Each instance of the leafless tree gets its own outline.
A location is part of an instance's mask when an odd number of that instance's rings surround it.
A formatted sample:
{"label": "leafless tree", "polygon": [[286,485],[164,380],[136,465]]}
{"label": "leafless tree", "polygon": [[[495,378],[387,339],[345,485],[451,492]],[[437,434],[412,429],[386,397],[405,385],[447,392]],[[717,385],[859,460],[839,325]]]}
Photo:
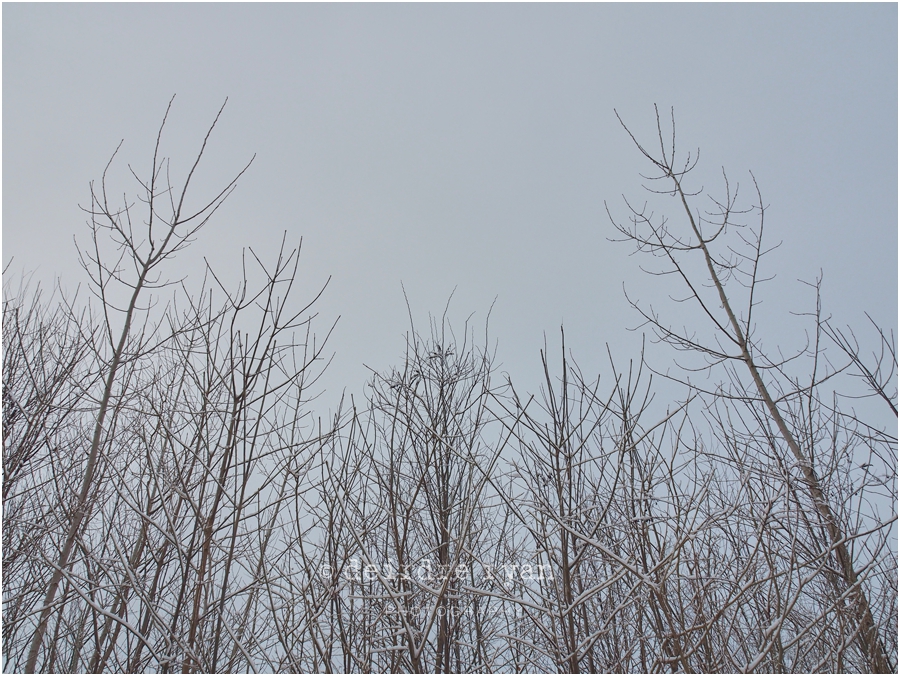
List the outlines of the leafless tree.
{"label": "leafless tree", "polygon": [[424,339],[412,327],[402,368],[372,377],[368,402],[354,444],[365,479],[352,486],[340,481],[333,485],[350,523],[358,557],[344,573],[345,591],[360,605],[353,619],[357,635],[366,638],[352,647],[355,670],[434,672],[443,673],[486,669],[491,666],[486,627],[488,609],[472,588],[478,586],[497,514],[489,499],[489,485],[504,445],[502,438],[492,444],[485,438],[490,422],[491,364],[486,348],[475,348],[468,330],[457,340],[444,317],[440,324],[433,324],[430,339]]}
{"label": "leafless tree", "polygon": [[[295,545],[284,539],[291,479],[305,474],[326,431],[311,424],[305,404],[323,347],[311,334],[309,304],[297,306],[291,299],[300,251],[284,248],[271,268],[250,253],[240,285],[230,291],[211,271],[198,295],[165,280],[164,264],[187,246],[234,188],[238,176],[196,211],[186,211],[187,195],[215,121],[179,191],[173,189],[168,161],[159,156],[166,111],[148,180],[139,180],[144,216],[131,201],[114,208],[108,195],[108,167],[88,209],[91,243],[80,251],[97,309],[76,315],[72,301],[50,311],[10,297],[4,300],[4,564],[4,650],[7,668],[28,671],[142,671],[150,668],[210,671],[270,669],[271,624],[260,582],[270,555]],[[169,292],[172,300],[159,304],[160,295]]]}
{"label": "leafless tree", "polygon": [[[784,608],[765,632],[765,646],[744,668],[755,668],[782,642],[792,643],[795,662],[785,668],[798,668],[812,649],[806,644],[839,628],[826,642],[836,647],[810,668],[884,672],[896,670],[895,605],[874,604],[896,573],[896,556],[889,545],[896,519],[896,438],[847,418],[836,403],[828,403],[827,390],[837,372],[827,366],[822,336],[828,333],[817,302],[810,345],[793,358],[772,357],[762,348],[755,319],[764,277],[764,258],[769,251],[764,244],[765,207],[754,179],[755,201],[743,210],[738,203],[739,188],[726,179],[723,199],[710,198],[707,210],[695,203],[699,193],[691,193],[685,183],[698,155],[676,156],[674,121],[668,138],[657,111],[658,152],[651,152],[626,129],[637,147],[654,168],[649,191],[676,199],[683,226],[628,203],[631,222],[616,225],[625,238],[664,263],[653,273],[674,277],[686,291],[685,304],[693,304],[712,330],[708,339],[702,331],[672,327],[655,310],[633,303],[661,341],[699,359],[683,364],[681,379],[702,395],[734,463],[755,463],[765,456],[769,481],[785,490],[778,500],[783,503],[784,530],[793,540],[782,592],[789,593]],[[827,581],[827,590],[816,590],[818,607],[786,642],[791,613],[803,600],[789,589],[794,584],[807,588]],[[896,414],[896,404],[886,394],[884,375],[863,368],[861,375],[872,382]],[[725,376],[718,387],[705,386],[690,378],[694,372]],[[842,346],[858,369],[861,363],[845,339]],[[841,334],[830,332],[841,347]]]}
{"label": "leafless tree", "polygon": [[349,397],[325,417],[311,410],[326,343],[313,334],[315,300],[296,302],[300,250],[285,241],[271,263],[245,250],[238,281],[207,268],[201,279],[172,279],[172,259],[195,239],[243,174],[190,213],[188,194],[215,123],[178,186],[161,151],[166,110],[148,178],[138,181],[138,199],[113,206],[111,162],[90,195],[88,244],[79,249],[92,301],[3,280],[3,652],[6,671],[81,672],[744,672],[895,671],[897,667],[897,351],[893,331],[841,328],[822,312],[820,279],[812,283],[807,345],[788,357],[762,347],[766,328],[756,325],[765,276],[764,206],[754,180],[754,201],[744,209],[727,177],[723,198],[707,203],[686,187],[697,157],[680,159],[657,114],[658,153],[631,138],[653,167],[650,201],[675,200],[677,216],[667,219],[632,205],[618,232],[663,265],[647,270],[679,282],[679,329],[650,306],[632,303],[659,344],[677,349],[674,366],[659,368],[660,349],[645,345],[624,370],[611,357],[607,374],[587,378],[561,339],[560,359],[542,351],[543,382],[532,394],[511,377],[499,383],[487,337],[476,342],[469,324],[457,335],[444,314],[421,335],[412,320],[400,366],[373,371],[363,402]]}

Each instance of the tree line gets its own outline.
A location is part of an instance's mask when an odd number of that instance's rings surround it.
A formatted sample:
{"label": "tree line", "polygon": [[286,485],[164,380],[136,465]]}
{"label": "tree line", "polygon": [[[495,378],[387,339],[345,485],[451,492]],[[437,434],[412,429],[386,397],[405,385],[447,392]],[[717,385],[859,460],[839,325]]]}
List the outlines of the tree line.
{"label": "tree line", "polygon": [[[197,290],[173,279],[173,258],[196,238],[248,169],[190,211],[191,184],[217,122],[213,122],[182,182],[175,185],[161,147],[167,109],[147,175],[133,173],[138,195],[121,203],[110,198],[112,160],[90,193],[88,241],[78,249],[91,297],[87,301],[3,279],[3,667],[9,672],[798,672],[897,672],[897,435],[896,349],[895,335],[878,326],[839,327],[822,314],[817,282],[806,347],[791,356],[764,349],[755,318],[766,271],[765,206],[754,178],[749,202],[726,177],[720,197],[690,190],[697,155],[676,156],[674,126],[657,113],[657,139],[651,148],[625,129],[653,172],[646,187],[675,205],[667,218],[626,200],[624,219],[607,207],[616,232],[682,295],[662,311],[634,302],[649,338],[672,347],[673,362],[660,369],[642,352],[623,367],[612,358],[605,377],[584,373],[564,344],[542,351],[543,385],[531,393],[497,372],[487,333],[480,339],[470,324],[454,328],[444,314],[420,330],[411,320],[402,363],[373,374],[362,400],[346,399],[332,415],[316,416],[310,400],[332,327],[313,332],[317,297],[295,287],[301,249],[284,243],[272,262],[245,251],[242,282],[232,287],[208,268]],[[660,410],[651,404],[661,378],[683,385],[683,395]]]}

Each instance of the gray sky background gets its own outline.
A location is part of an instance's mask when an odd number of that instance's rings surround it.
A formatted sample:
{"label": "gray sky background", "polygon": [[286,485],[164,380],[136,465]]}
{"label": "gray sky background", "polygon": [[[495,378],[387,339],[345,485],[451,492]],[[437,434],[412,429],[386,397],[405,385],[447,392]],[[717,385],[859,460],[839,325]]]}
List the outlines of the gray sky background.
{"label": "gray sky background", "polygon": [[823,307],[840,324],[862,325],[866,311],[888,328],[897,325],[897,53],[897,5],[716,5],[69,5],[3,4],[3,260],[46,281],[58,274],[69,289],[85,278],[76,264],[72,235],[86,233],[81,205],[120,139],[125,139],[113,184],[134,194],[124,167],[149,168],[152,143],[168,99],[177,94],[163,148],[184,172],[223,99],[230,97],[194,193],[199,197],[225,182],[256,152],[255,164],[191,251],[170,268],[172,277],[199,271],[198,258],[205,255],[226,276],[235,272],[243,245],[271,255],[287,229],[289,241],[304,240],[302,287],[308,296],[332,274],[332,283],[318,306],[323,333],[329,320],[342,316],[331,341],[336,358],[323,384],[331,406],[343,386],[358,393],[367,376],[363,363],[382,370],[399,363],[408,320],[400,283],[405,284],[416,320],[424,329],[429,312],[439,315],[455,286],[450,316],[458,327],[472,311],[478,328],[496,296],[491,325],[501,367],[527,388],[535,387],[545,331],[552,348],[564,321],[568,345],[587,372],[601,370],[607,342],[622,361],[638,354],[637,318],[624,301],[622,288],[676,316],[660,280],[643,276],[628,244],[615,244],[603,201],[624,218],[622,195],[644,200],[639,173],[649,170],[612,114],[614,106],[641,139],[653,140],[653,105],[674,106],[681,149],[702,148],[696,181],[720,195],[722,166],[747,189],[752,169],[766,200],[769,243],[784,242],[768,261],[767,272],[779,275],[764,291],[767,345],[802,346],[803,322],[788,312],[812,310],[815,297],[798,281],[824,272]]}

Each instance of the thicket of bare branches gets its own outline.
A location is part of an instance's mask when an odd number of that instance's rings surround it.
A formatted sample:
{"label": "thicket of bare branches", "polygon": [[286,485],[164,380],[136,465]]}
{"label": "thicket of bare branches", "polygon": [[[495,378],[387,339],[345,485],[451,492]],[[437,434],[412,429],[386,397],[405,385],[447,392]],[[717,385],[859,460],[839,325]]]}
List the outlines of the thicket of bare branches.
{"label": "thicket of bare branches", "polygon": [[[176,254],[195,239],[244,173],[189,213],[189,193],[210,133],[179,186],[161,152],[163,127],[136,201],[116,205],[108,196],[112,163],[91,193],[88,242],[80,252],[92,296],[89,303],[3,280],[3,656],[5,671],[360,672],[884,672],[897,670],[896,426],[897,405],[895,336],[875,323],[855,330],[827,320],[814,282],[806,348],[788,357],[764,348],[754,312],[767,279],[764,207],[758,187],[746,207],[727,177],[722,198],[692,193],[687,186],[697,156],[676,156],[674,139],[658,116],[658,150],[632,139],[653,168],[648,187],[676,206],[666,219],[626,201],[627,219],[611,218],[623,237],[660,264],[648,270],[682,286],[678,317],[635,303],[652,337],[678,352],[668,367],[640,354],[622,370],[610,354],[606,375],[584,374],[566,347],[541,353],[545,377],[538,392],[528,393],[497,374],[487,332],[482,343],[468,324],[457,335],[444,315],[421,334],[411,320],[402,362],[373,373],[363,401],[348,401],[326,418],[315,416],[309,393],[325,362],[312,328],[317,294],[294,288],[301,252],[285,245],[271,264],[246,251],[238,285],[207,270],[198,294],[178,282]],[[651,402],[672,380],[684,389],[680,400]],[[871,356],[860,347],[865,330],[879,347]],[[691,305],[700,323],[681,330]]]}

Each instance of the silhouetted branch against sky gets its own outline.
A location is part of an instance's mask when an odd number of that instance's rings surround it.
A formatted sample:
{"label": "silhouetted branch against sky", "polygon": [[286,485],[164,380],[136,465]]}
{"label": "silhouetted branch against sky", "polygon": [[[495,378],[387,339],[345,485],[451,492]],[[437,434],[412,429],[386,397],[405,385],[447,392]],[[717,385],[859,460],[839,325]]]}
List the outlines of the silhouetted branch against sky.
{"label": "silhouetted branch against sky", "polygon": [[531,672],[897,672],[897,6],[887,5],[12,5],[4,6],[3,459],[3,669],[8,672]]}

